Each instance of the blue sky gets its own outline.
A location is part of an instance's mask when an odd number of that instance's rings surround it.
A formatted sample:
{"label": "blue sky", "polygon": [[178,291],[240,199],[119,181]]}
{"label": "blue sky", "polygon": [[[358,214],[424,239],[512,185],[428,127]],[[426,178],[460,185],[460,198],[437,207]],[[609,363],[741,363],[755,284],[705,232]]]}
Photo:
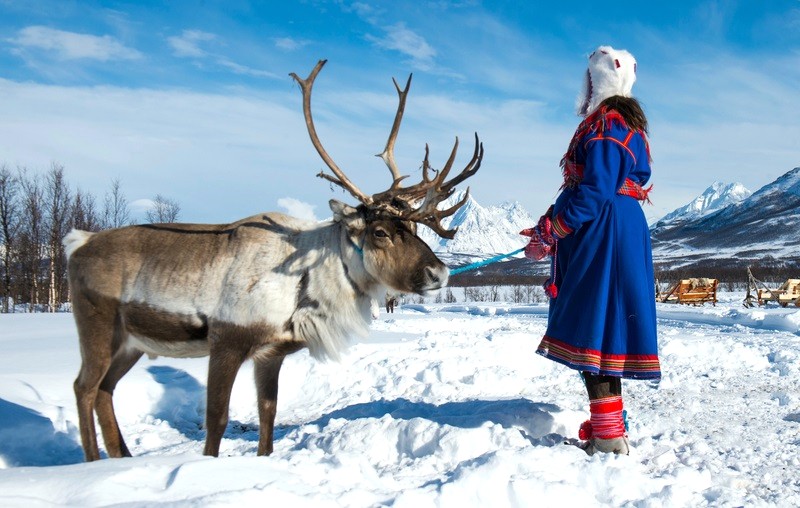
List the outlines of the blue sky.
{"label": "blue sky", "polygon": [[392,80],[415,74],[395,152],[401,171],[418,179],[425,142],[430,144],[432,166],[441,168],[457,135],[462,141],[456,166],[465,164],[471,154],[473,132],[479,133],[486,150],[482,169],[469,181],[473,195],[483,206],[518,200],[536,216],[555,198],[560,181],[559,160],[579,119],[573,111],[588,53],[603,43],[631,51],[638,59],[638,80],[633,92],[643,103],[651,124],[653,204],[645,210],[654,219],[691,200],[715,181],[740,182],[754,191],[800,163],[800,1],[622,2],[535,2],[423,1],[361,2],[312,0],[297,2],[201,1],[148,2],[0,0],[0,163],[45,172],[53,161],[65,165],[69,182],[101,198],[116,177],[131,203],[162,194],[180,202],[184,222],[227,222],[263,211],[276,210],[327,217],[327,199],[353,200],[314,175],[325,167],[309,141],[302,118],[301,95],[288,73],[306,76],[319,58],[329,59],[314,87],[313,108],[320,138],[332,157],[366,194],[388,188],[390,171],[373,155],[383,150],[397,104]]}

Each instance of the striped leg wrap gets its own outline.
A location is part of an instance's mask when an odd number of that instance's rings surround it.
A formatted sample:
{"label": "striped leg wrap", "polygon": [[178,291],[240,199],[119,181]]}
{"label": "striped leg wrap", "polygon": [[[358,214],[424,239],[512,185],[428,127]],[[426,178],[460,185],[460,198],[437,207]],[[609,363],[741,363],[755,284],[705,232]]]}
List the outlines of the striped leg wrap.
{"label": "striped leg wrap", "polygon": [[580,434],[588,437],[580,437],[583,439],[595,438],[606,439],[611,439],[625,436],[625,425],[623,415],[623,402],[621,396],[612,396],[590,401],[590,410],[591,416],[590,420],[582,425]]}

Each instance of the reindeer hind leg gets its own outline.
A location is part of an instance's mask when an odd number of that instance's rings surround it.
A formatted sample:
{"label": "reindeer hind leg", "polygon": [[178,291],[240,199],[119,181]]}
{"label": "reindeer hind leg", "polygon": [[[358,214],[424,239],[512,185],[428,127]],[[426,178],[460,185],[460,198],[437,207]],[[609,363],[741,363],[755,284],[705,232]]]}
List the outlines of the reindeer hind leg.
{"label": "reindeer hind leg", "polygon": [[98,313],[93,305],[84,305],[76,297],[73,309],[79,336],[82,361],[81,367],[73,386],[76,397],[80,434],[86,460],[91,461],[100,459],[94,416],[94,410],[98,394],[99,387],[112,362],[112,346],[115,324],[115,318],[106,314]]}

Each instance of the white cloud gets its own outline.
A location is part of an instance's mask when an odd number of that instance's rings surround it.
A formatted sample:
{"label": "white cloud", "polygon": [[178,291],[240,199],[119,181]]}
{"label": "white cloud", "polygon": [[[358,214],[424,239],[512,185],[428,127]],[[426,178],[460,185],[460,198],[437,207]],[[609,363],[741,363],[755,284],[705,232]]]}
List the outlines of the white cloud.
{"label": "white cloud", "polygon": [[[182,221],[206,223],[228,223],[254,214],[278,209],[277,200],[286,196],[295,196],[322,209],[331,197],[353,201],[315,176],[321,163],[308,138],[302,112],[300,92],[290,87],[262,94],[244,91],[242,96],[195,93],[178,90],[135,89],[111,87],[70,87],[13,82],[0,78],[0,96],[7,99],[0,121],[0,164],[25,166],[34,172],[44,172],[54,160],[63,164],[70,184],[94,195],[101,202],[113,179],[118,178],[135,214],[145,213],[150,201],[143,199],[160,193],[172,197],[180,203]],[[322,116],[318,127],[322,135],[330,138],[331,146],[359,154],[361,158],[373,163],[372,151],[355,150],[336,135],[330,136],[331,129]],[[351,166],[349,157],[342,157],[343,163]]]}
{"label": "white cloud", "polygon": [[278,78],[283,79],[283,77],[279,77],[274,73],[245,66],[224,58],[218,58],[216,61],[217,64],[230,70],[237,74],[276,79]]}
{"label": "white cloud", "polygon": [[166,38],[173,50],[173,54],[177,57],[197,59],[203,59],[213,63],[220,67],[227,69],[237,74],[266,78],[277,78],[278,76],[271,72],[250,67],[239,63],[219,54],[203,48],[203,44],[218,40],[217,35],[210,33],[197,30],[184,30],[180,36],[173,36]]}
{"label": "white cloud", "polygon": [[436,52],[427,42],[424,38],[408,28],[402,22],[384,28],[385,36],[381,38],[368,35],[366,38],[381,48],[398,51],[410,57],[414,65],[424,70],[431,68],[433,65]]}
{"label": "white cloud", "polygon": [[313,222],[317,222],[318,220],[314,212],[315,206],[305,202],[293,198],[285,197],[277,200],[277,204],[287,212],[287,214],[297,218]]}
{"label": "white cloud", "polygon": [[200,58],[205,57],[208,53],[200,47],[202,43],[215,40],[217,35],[197,30],[184,30],[180,36],[172,36],[167,38],[168,43],[172,47],[174,55],[179,57]]}
{"label": "white cloud", "polygon": [[[145,198],[141,199],[136,199],[130,203],[130,208],[132,212],[138,215],[143,214],[148,211],[153,209],[155,206],[155,202],[150,199]],[[121,182],[121,185],[124,185],[124,182]]]}
{"label": "white cloud", "polygon": [[17,53],[27,50],[40,50],[49,52],[62,60],[78,60],[82,59],[103,61],[120,60],[132,60],[141,58],[141,53],[125,46],[113,37],[107,35],[99,36],[64,31],[41,26],[29,26],[19,31],[16,37],[8,41],[16,46]]}
{"label": "white cloud", "polygon": [[354,2],[349,5],[343,4],[342,9],[346,12],[354,12],[358,17],[371,24],[377,24],[379,14],[382,14],[373,6],[363,2]]}
{"label": "white cloud", "polygon": [[274,41],[276,47],[283,50],[288,51],[294,51],[308,45],[310,42],[305,40],[301,40],[289,37],[284,37],[280,38],[275,38]]}
{"label": "white cloud", "polygon": [[733,2],[708,1],[699,3],[695,8],[695,17],[703,20],[704,30],[703,29],[705,42],[710,38],[716,38],[723,37],[728,28],[732,25],[730,22],[739,6]]}

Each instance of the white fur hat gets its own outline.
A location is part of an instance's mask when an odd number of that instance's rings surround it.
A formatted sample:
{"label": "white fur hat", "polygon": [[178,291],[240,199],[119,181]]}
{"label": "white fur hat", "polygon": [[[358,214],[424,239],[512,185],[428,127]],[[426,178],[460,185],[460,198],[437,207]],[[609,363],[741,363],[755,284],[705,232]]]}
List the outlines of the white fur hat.
{"label": "white fur hat", "polygon": [[589,61],[582,92],[579,96],[576,104],[578,115],[585,116],[591,114],[600,104],[603,100],[616,95],[627,97],[631,97],[631,91],[636,78],[636,61],[632,54],[625,50],[616,50],[609,46],[601,46],[589,56]]}

